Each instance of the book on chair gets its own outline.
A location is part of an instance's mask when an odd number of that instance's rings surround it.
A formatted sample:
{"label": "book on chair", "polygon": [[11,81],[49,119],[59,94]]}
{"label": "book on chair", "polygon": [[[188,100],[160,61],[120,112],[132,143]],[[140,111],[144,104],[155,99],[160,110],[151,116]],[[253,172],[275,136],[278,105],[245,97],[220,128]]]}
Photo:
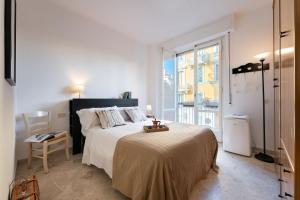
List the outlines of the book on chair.
{"label": "book on chair", "polygon": [[38,134],[33,135],[24,140],[24,142],[34,142],[39,143],[44,141],[50,139],[61,136],[63,133],[64,135],[64,131],[52,131],[48,133]]}

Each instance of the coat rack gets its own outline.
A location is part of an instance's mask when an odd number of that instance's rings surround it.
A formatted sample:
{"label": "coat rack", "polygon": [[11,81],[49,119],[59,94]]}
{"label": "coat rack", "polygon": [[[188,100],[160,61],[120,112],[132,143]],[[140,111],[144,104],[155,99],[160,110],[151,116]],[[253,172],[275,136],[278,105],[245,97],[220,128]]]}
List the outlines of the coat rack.
{"label": "coat rack", "polygon": [[[260,60],[261,63],[248,63],[239,67],[232,69],[232,73],[235,74],[246,73],[250,72],[261,71],[262,75],[262,95],[263,99],[262,103],[263,107],[263,152],[261,152],[257,154],[255,154],[255,158],[262,161],[270,163],[274,163],[274,158],[266,154],[266,140],[265,113],[265,97],[264,78],[264,71],[269,69],[270,68],[268,63],[264,65],[265,57],[261,57]],[[265,53],[264,56],[267,56],[267,53]]]}
{"label": "coat rack", "polygon": [[[263,65],[260,63],[247,63],[247,64],[239,66],[240,67],[234,68],[232,70],[232,74],[248,73],[249,72],[261,71],[262,69],[261,65]],[[264,64],[263,63],[264,68],[263,66],[264,71],[270,69],[268,62],[267,64]]]}

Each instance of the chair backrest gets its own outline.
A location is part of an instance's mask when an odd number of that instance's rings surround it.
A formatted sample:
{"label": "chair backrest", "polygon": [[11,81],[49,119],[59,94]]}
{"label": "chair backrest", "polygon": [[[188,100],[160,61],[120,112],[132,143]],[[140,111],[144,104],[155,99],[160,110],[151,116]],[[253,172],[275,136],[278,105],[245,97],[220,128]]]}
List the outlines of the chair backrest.
{"label": "chair backrest", "polygon": [[50,121],[50,112],[44,111],[35,111],[37,112],[29,113],[24,113],[23,116],[25,123],[27,134],[31,135],[36,134],[45,133],[50,131],[51,130]]}

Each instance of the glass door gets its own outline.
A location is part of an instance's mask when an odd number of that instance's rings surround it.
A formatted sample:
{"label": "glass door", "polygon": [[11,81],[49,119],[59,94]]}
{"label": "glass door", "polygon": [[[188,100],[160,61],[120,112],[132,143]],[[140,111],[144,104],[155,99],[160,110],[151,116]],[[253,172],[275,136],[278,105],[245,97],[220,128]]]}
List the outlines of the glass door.
{"label": "glass door", "polygon": [[194,124],[195,123],[194,110],[194,100],[195,102],[194,93],[194,82],[195,84],[194,75],[194,70],[195,72],[194,65],[195,62],[194,57],[194,50],[190,50],[176,55],[177,61],[177,118],[179,122],[184,123]]}
{"label": "glass door", "polygon": [[195,69],[195,88],[194,92],[195,96],[195,124],[200,125],[208,126],[213,130],[218,139],[222,138],[221,137],[221,105],[220,82],[221,46],[220,42],[216,42],[204,45],[195,47],[195,62],[197,67]]}
{"label": "glass door", "polygon": [[177,90],[176,88],[177,121],[181,123],[195,124],[203,126],[207,126],[213,130],[218,140],[222,141],[221,130],[221,101],[220,78],[221,71],[220,67],[221,63],[221,41],[214,41],[214,42],[196,46],[194,49],[180,53],[176,55],[176,76]]}

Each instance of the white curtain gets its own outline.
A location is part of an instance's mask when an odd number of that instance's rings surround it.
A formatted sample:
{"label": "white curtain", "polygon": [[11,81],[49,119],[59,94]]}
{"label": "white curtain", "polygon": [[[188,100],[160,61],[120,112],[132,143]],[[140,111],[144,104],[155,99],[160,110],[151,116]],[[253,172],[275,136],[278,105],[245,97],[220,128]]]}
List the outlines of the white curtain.
{"label": "white curtain", "polygon": [[174,121],[176,121],[176,59],[175,61],[176,56],[175,52],[173,52],[169,50],[163,49],[163,61],[162,66],[163,70],[162,75],[162,119]]}

